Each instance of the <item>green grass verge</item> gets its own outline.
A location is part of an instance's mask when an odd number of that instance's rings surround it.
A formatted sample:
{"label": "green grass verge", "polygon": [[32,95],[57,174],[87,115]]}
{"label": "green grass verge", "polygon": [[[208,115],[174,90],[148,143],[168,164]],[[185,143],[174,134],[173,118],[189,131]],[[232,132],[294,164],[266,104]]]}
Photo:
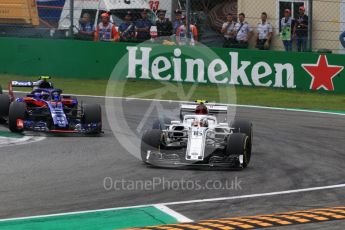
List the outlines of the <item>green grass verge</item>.
{"label": "green grass verge", "polygon": [[[325,110],[340,111],[345,111],[345,95],[341,94],[332,94],[313,92],[303,92],[295,90],[276,89],[268,88],[236,87],[237,103],[240,104],[290,108]],[[183,86],[172,83],[170,85],[174,87],[179,87],[179,93],[172,91],[167,91],[162,95],[160,99],[183,100],[206,99],[210,101],[221,102],[227,102],[219,100],[219,95],[224,94],[229,90],[230,87],[206,85],[201,84],[197,85],[193,94],[187,98],[181,97],[181,91],[187,94],[193,85],[191,84],[184,84]],[[101,80],[67,79],[58,77],[54,77],[52,80],[57,88],[63,89],[65,93],[96,95],[105,96],[108,80]],[[123,93],[118,92],[113,96],[155,98],[154,94],[144,94],[147,92],[162,88],[162,83],[150,81],[138,81],[130,80],[125,83],[125,89]],[[0,83],[4,88],[10,80],[33,80],[33,77],[6,75],[0,75]]]}
{"label": "green grass verge", "polygon": [[90,212],[86,213],[72,214],[67,214],[55,216],[23,219],[4,221],[0,221],[0,230],[21,230],[26,229],[44,230],[95,230],[93,229],[102,230],[111,230],[138,227],[171,224],[177,223],[176,219],[154,207],[144,207],[142,208],[135,208],[115,210]]}

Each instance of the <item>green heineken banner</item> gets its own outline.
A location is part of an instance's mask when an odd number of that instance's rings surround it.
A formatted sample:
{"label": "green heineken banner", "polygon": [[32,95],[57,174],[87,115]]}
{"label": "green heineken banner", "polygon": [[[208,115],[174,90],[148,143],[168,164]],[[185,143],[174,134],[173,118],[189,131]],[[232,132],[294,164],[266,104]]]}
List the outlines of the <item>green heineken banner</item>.
{"label": "green heineken banner", "polygon": [[[157,56],[155,50],[163,47],[135,46],[127,46],[128,56],[127,54],[128,69],[127,78],[146,79],[181,82],[219,84],[229,84],[247,86],[253,86],[309,90],[319,90],[341,92],[345,92],[345,74],[343,71],[345,62],[345,57],[340,55],[326,55],[311,53],[292,53],[268,51],[264,52],[247,50],[213,49],[213,55],[199,47],[198,51],[194,51],[195,47],[165,47],[162,56]],[[157,67],[160,63],[161,67]]]}
{"label": "green heineken banner", "polygon": [[238,50],[218,48],[210,48],[199,46],[166,46],[148,43],[144,44],[108,43],[103,43],[33,39],[18,39],[0,38],[0,73],[31,75],[49,75],[76,78],[88,78],[107,79],[115,71],[117,79],[140,79],[144,80],[226,85],[236,85],[256,87],[263,87],[320,91],[328,91],[338,93],[345,93],[345,56],[341,55],[310,53],[294,53],[275,51]]}

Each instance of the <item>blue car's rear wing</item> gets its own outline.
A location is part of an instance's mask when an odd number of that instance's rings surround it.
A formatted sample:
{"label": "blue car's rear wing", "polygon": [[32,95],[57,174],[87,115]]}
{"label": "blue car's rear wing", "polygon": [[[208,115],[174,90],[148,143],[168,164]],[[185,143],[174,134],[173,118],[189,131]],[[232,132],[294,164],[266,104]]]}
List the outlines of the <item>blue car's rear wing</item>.
{"label": "blue car's rear wing", "polygon": [[11,81],[10,83],[12,87],[29,87],[31,88],[35,86],[35,82],[25,81]]}
{"label": "blue car's rear wing", "polygon": [[40,80],[35,82],[29,81],[11,81],[10,83],[12,87],[28,87],[32,88],[39,85],[41,79],[42,80],[46,81],[50,79],[52,79],[48,76],[40,76],[39,79]]}
{"label": "blue car's rear wing", "polygon": [[35,82],[31,81],[10,81],[8,86],[9,96],[11,101],[14,101],[15,99],[13,89],[13,87],[29,88],[33,88],[39,86],[41,81],[47,81],[48,79],[52,79],[48,76],[40,76],[39,79],[40,80]]}
{"label": "blue car's rear wing", "polygon": [[8,85],[8,93],[11,101],[14,101],[15,99],[13,88],[15,87],[26,88],[32,88],[36,86],[37,86],[37,84],[36,82],[26,81],[10,81]]}

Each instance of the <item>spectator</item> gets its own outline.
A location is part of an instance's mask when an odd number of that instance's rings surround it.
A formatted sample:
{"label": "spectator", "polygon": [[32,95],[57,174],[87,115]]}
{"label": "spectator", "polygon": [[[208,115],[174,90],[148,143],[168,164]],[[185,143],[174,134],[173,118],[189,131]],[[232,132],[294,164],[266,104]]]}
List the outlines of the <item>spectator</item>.
{"label": "spectator", "polygon": [[137,35],[137,40],[138,42],[142,42],[150,39],[151,38],[150,31],[152,24],[152,23],[148,18],[147,13],[148,13],[146,9],[144,9],[141,13],[141,18],[136,21],[135,24]]}
{"label": "spectator", "polygon": [[84,13],[82,17],[79,21],[79,27],[78,31],[77,38],[81,40],[93,40],[94,32],[94,26],[91,22],[91,18],[89,13]]}
{"label": "spectator", "polygon": [[281,27],[281,31],[280,35],[281,39],[282,40],[286,51],[292,51],[292,29],[294,26],[294,20],[291,16],[291,12],[290,9],[285,9],[284,12],[284,16],[281,20],[281,24],[280,22]]}
{"label": "spectator", "polygon": [[341,33],[339,37],[339,39],[343,47],[345,48],[345,31]]}
{"label": "spectator", "polygon": [[110,21],[110,14],[108,13],[103,13],[101,16],[102,21],[97,27],[94,40],[97,41],[119,41],[119,34],[116,28]]}
{"label": "spectator", "polygon": [[159,10],[158,13],[159,17],[157,21],[156,22],[157,29],[158,35],[158,37],[167,37],[172,35],[173,30],[173,26],[170,20],[165,17],[166,15],[166,11],[164,10]]}
{"label": "spectator", "polygon": [[198,31],[195,25],[191,24],[190,25],[190,34],[188,37],[187,32],[187,22],[186,17],[183,17],[183,25],[182,25],[177,29],[176,38],[177,42],[181,45],[185,45],[187,42],[187,38],[190,39],[190,43],[191,45],[195,45],[195,41],[198,41]]}
{"label": "spectator", "polygon": [[132,21],[132,15],[130,11],[128,11],[125,16],[124,21],[124,22],[120,24],[119,28],[120,36],[120,41],[125,42],[133,42],[135,39],[135,26],[133,22]]}
{"label": "spectator", "polygon": [[305,8],[302,6],[300,6],[299,9],[299,15],[295,23],[294,30],[294,37],[296,38],[297,48],[298,52],[305,52],[307,51],[308,31],[308,17],[309,16],[305,15]]}
{"label": "spectator", "polygon": [[221,31],[221,32],[224,36],[224,42],[223,46],[224,48],[228,48],[232,46],[232,45],[236,43],[235,34],[236,36],[235,25],[236,24],[233,20],[233,18],[232,14],[228,14],[227,16],[227,20],[223,25]]}
{"label": "spectator", "polygon": [[239,16],[239,22],[237,22],[235,26],[235,30],[236,44],[232,47],[243,48],[248,48],[248,42],[251,36],[252,30],[247,22],[243,21],[245,20],[245,15],[244,13],[240,13]]}
{"label": "spectator", "polygon": [[182,13],[181,11],[177,9],[175,12],[175,19],[173,23],[173,33],[176,34],[178,29],[182,24],[183,26]]}
{"label": "spectator", "polygon": [[257,25],[256,44],[256,48],[260,49],[261,50],[268,50],[270,47],[272,37],[273,33],[273,29],[272,25],[268,22],[267,21],[267,13],[265,12],[264,11],[261,15],[261,22]]}

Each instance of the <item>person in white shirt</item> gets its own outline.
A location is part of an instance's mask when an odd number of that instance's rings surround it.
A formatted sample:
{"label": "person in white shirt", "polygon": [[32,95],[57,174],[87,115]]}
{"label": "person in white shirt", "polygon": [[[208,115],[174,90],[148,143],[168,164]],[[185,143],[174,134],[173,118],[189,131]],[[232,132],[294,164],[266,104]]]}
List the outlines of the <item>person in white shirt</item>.
{"label": "person in white shirt", "polygon": [[257,24],[256,42],[256,48],[260,49],[261,50],[268,50],[270,47],[272,37],[273,33],[273,29],[272,25],[268,22],[267,21],[267,13],[263,12],[261,15],[261,22]]}
{"label": "person in white shirt", "polygon": [[228,14],[227,16],[227,20],[222,26],[221,32],[224,36],[224,42],[223,46],[224,48],[228,48],[232,46],[236,41],[235,37],[236,33],[234,29],[236,24],[233,20],[233,18],[232,14]]}
{"label": "person in white shirt", "polygon": [[252,34],[252,29],[247,22],[243,21],[245,20],[245,15],[244,13],[240,13],[239,16],[239,22],[237,22],[234,29],[235,30],[236,42],[237,40],[236,48],[248,48],[248,41],[249,41]]}

